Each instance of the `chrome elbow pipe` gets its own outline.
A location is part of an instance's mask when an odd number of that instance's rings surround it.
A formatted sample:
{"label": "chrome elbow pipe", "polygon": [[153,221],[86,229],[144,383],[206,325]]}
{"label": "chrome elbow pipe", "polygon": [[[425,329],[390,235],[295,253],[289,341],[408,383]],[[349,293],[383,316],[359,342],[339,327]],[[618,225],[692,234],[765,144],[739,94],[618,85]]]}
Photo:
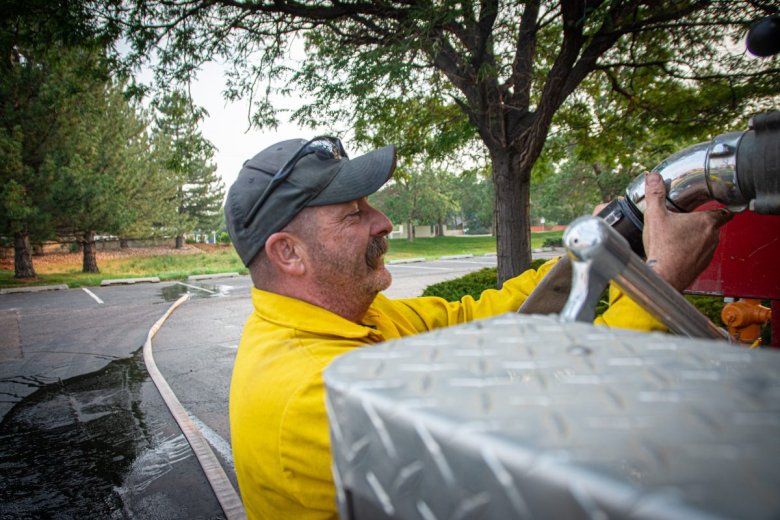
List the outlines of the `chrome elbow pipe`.
{"label": "chrome elbow pipe", "polygon": [[[737,212],[749,209],[762,214],[780,214],[780,112],[769,112],[751,117],[748,131],[721,134],[711,141],[694,145],[670,156],[653,169],[663,176],[667,189],[667,205],[671,211],[690,212],[711,199],[722,203],[732,211]],[[626,198],[643,215],[645,207],[644,176],[640,175],[631,182],[626,190]]]}
{"label": "chrome elbow pipe", "polygon": [[[747,208],[750,200],[744,196],[740,188],[737,173],[737,152],[742,138],[745,132],[733,132],[718,136],[711,141],[697,144],[671,155],[653,169],[663,177],[667,191],[667,206],[670,210],[678,212],[690,212],[706,202],[712,200],[719,201],[735,212],[742,211]],[[644,175],[640,175],[631,182],[626,190],[626,197],[643,214],[645,209],[645,188]]]}

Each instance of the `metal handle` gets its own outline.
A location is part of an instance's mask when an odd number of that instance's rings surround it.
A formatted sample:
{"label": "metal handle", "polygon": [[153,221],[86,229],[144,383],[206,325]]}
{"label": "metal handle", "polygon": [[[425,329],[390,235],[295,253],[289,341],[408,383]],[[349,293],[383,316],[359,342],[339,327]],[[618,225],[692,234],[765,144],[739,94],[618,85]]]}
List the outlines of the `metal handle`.
{"label": "metal handle", "polygon": [[561,321],[593,321],[597,301],[611,279],[636,302],[675,333],[692,337],[730,340],[728,333],[714,324],[632,252],[628,242],[618,233],[597,217],[581,217],[573,222],[564,234],[564,244],[573,263],[572,286],[569,298],[560,315]]}

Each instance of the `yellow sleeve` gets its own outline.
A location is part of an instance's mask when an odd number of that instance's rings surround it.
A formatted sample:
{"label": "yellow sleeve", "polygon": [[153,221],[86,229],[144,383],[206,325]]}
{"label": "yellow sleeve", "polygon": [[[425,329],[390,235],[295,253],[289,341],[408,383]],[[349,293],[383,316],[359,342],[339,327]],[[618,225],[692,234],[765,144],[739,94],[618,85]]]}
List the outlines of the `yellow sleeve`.
{"label": "yellow sleeve", "polygon": [[[454,325],[516,311],[559,259],[555,258],[545,263],[537,270],[530,269],[516,277],[506,281],[500,290],[490,289],[483,292],[477,301],[469,295],[456,302],[449,302],[439,297],[424,297],[397,301],[399,309],[419,332]],[[615,287],[611,285],[609,294],[610,306],[606,312],[594,320],[595,324],[645,331],[657,330],[666,331],[665,327],[637,304]]]}
{"label": "yellow sleeve", "polygon": [[484,291],[477,300],[468,295],[456,302],[449,302],[442,298],[436,297],[422,297],[395,301],[396,307],[415,328],[419,332],[463,323],[478,319],[490,317],[509,312],[516,311],[534,289],[543,277],[558,260],[555,258],[545,263],[537,270],[530,269],[504,283],[501,289],[489,289]]}
{"label": "yellow sleeve", "polygon": [[655,318],[612,283],[609,289],[609,307],[606,312],[594,320],[594,324],[601,325],[606,325],[613,328],[623,328],[641,331],[668,331],[667,327]]}

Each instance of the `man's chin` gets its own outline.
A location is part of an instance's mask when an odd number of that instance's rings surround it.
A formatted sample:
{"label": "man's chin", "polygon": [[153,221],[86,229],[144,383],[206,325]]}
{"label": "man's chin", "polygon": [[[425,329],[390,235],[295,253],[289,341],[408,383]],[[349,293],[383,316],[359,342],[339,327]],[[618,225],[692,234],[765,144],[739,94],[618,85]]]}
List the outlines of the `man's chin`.
{"label": "man's chin", "polygon": [[376,291],[379,292],[383,291],[390,287],[392,280],[392,276],[390,272],[382,265],[378,266],[374,274],[375,284]]}

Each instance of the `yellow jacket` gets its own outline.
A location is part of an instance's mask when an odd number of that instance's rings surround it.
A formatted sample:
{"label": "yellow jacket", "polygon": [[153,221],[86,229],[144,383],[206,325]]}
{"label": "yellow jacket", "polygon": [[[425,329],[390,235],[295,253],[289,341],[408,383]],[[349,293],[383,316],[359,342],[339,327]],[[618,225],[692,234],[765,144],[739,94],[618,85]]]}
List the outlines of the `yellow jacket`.
{"label": "yellow jacket", "polygon": [[[325,389],[322,379],[322,370],[338,356],[360,347],[516,310],[554,262],[548,262],[537,271],[530,270],[506,282],[501,290],[486,290],[477,301],[468,296],[455,303],[434,297],[394,300],[378,295],[360,324],[353,323],[326,310],[299,300],[255,289],[251,292],[254,311],[246,323],[233,371],[230,393],[231,440],[241,496],[250,518],[305,520],[338,518],[331,468],[330,441],[325,405]],[[610,292],[611,306],[596,322],[615,327],[627,327],[643,330],[661,329],[661,325],[626,297],[614,290]]]}

